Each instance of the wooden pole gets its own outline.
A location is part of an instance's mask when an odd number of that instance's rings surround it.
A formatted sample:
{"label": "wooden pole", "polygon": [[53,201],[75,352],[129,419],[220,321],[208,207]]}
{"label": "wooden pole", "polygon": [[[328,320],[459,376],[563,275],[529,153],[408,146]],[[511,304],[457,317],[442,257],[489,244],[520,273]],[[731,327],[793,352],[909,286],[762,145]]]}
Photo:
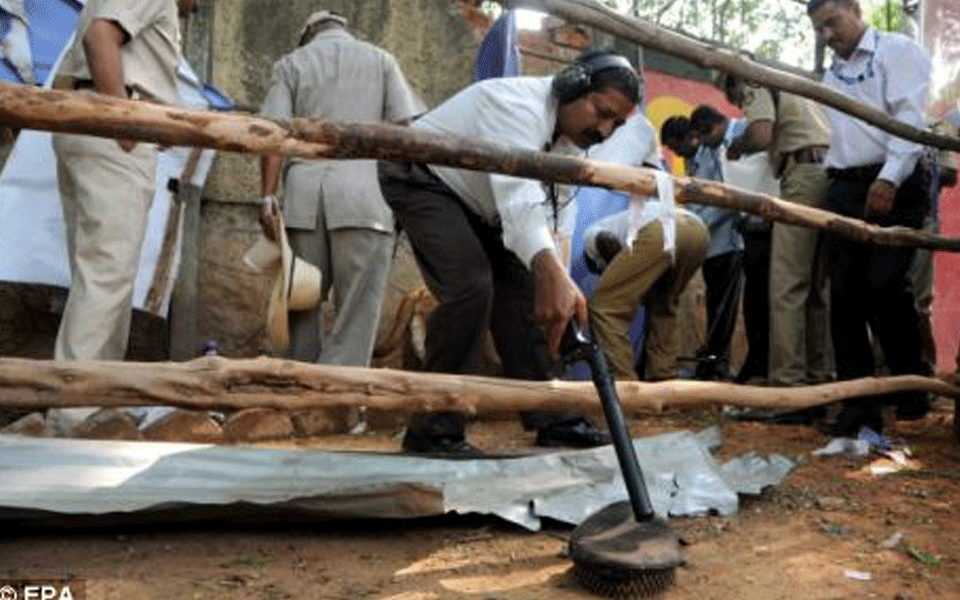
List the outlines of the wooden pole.
{"label": "wooden pole", "polygon": [[617,12],[594,0],[512,0],[507,4],[547,12],[571,22],[584,24],[633,42],[682,58],[704,67],[738,75],[752,82],[809,98],[859,118],[899,137],[924,144],[960,151],[960,138],[938,134],[906,124],[877,109],[856,101],[831,88],[805,77],[759,64],[727,49],[700,42],[689,37]]}
{"label": "wooden pole", "polygon": [[[349,124],[298,119],[286,124],[252,116],[182,109],[91,94],[40,89],[0,82],[0,125],[157,142],[167,145],[197,146],[237,152],[290,155],[311,158],[408,160],[482,171],[491,171],[549,181],[605,187],[643,195],[657,195],[655,171],[528,150],[462,137],[437,135],[411,128],[380,124]],[[813,207],[805,206],[715,182],[673,176],[678,201],[709,204],[757,214],[769,220],[822,229],[857,241],[896,246],[914,246],[935,250],[960,251],[960,238],[949,238],[903,227],[882,227]]]}
{"label": "wooden pole", "polygon": [[[264,357],[253,359],[228,359],[221,357],[201,357],[188,362],[55,361],[22,359],[0,359],[0,407],[41,410],[50,407],[168,405],[191,409],[217,410],[262,407],[289,410],[320,407],[360,405],[395,412],[450,410],[479,415],[504,415],[526,410],[573,410],[598,412],[600,404],[594,387],[590,382],[513,380],[501,378],[320,365]],[[696,405],[719,403],[761,408],[800,409],[852,397],[908,391],[926,391],[960,398],[960,388],[939,379],[919,376],[878,377],[796,388],[766,388],[700,381],[618,382],[617,390],[627,411],[659,411],[665,406]]]}

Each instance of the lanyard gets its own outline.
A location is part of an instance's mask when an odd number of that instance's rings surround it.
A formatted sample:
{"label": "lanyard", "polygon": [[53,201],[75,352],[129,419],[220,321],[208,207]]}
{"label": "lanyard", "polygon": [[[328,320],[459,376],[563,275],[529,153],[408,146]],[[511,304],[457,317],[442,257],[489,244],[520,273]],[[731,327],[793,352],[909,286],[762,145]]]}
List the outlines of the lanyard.
{"label": "lanyard", "polygon": [[874,30],[874,49],[871,53],[863,71],[859,74],[855,76],[844,75],[840,72],[841,66],[836,60],[831,66],[831,70],[834,76],[840,81],[848,85],[853,85],[859,82],[863,82],[865,79],[874,77],[874,70],[873,65],[876,54],[879,50],[879,34],[877,30]]}

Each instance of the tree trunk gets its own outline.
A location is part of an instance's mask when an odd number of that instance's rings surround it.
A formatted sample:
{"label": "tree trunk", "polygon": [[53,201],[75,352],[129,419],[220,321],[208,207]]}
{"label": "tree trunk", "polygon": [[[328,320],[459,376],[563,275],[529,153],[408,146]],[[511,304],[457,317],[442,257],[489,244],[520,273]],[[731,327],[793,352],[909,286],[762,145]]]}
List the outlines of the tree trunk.
{"label": "tree trunk", "polygon": [[[442,136],[410,128],[381,124],[349,124],[296,119],[287,124],[245,115],[188,110],[85,93],[46,90],[0,82],[0,125],[157,142],[167,145],[195,146],[258,154],[280,154],[312,158],[409,160],[481,171],[491,171],[549,181],[611,188],[645,196],[657,194],[656,171],[521,149],[501,144],[454,136]],[[904,227],[880,227],[860,220],[714,182],[672,176],[678,201],[713,205],[756,214],[768,220],[821,229],[862,242],[900,246],[913,246],[936,250],[960,251],[960,238],[948,238]]]}
{"label": "tree trunk", "polygon": [[[500,378],[319,365],[270,358],[244,359],[205,357],[182,363],[89,361],[53,361],[0,358],[0,407],[40,410],[48,407],[170,405],[183,408],[215,410],[263,407],[290,410],[318,407],[361,405],[387,411],[457,411],[477,415],[503,415],[532,410],[575,410],[599,413],[599,401],[592,383],[563,381],[525,381]],[[765,408],[806,408],[850,397],[917,390],[960,398],[960,389],[940,379],[918,376],[880,377],[795,388],[765,388],[699,381],[618,382],[617,391],[627,411],[659,411],[665,406],[694,405],[716,403]]]}

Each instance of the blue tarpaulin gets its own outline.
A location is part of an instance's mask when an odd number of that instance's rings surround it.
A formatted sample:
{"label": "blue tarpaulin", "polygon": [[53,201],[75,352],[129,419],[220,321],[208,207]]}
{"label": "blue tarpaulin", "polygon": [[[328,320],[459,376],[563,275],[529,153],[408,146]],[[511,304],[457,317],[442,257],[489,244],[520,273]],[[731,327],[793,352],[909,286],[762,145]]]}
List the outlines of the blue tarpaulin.
{"label": "blue tarpaulin", "polygon": [[483,41],[479,49],[474,68],[474,81],[495,77],[516,76],[520,74],[520,62],[519,47],[517,41],[517,30],[515,10],[507,10],[496,20]]}

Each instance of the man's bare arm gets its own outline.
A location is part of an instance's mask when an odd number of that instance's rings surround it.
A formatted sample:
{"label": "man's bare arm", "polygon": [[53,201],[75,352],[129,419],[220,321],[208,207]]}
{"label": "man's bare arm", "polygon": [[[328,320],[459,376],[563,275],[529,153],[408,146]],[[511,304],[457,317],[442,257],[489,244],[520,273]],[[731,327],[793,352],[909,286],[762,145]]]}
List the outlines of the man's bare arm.
{"label": "man's bare arm", "polygon": [[259,221],[265,236],[274,241],[278,241],[280,223],[279,218],[279,205],[276,198],[279,177],[282,166],[283,158],[278,155],[266,155],[261,158],[261,203],[259,211]]}
{"label": "man's bare arm", "polygon": [[[121,52],[121,48],[129,39],[128,34],[116,22],[103,19],[94,19],[83,38],[83,45],[95,90],[100,94],[123,98],[127,98]],[[122,149],[128,152],[137,144],[133,140],[117,140]]]}
{"label": "man's bare arm", "polygon": [[566,269],[553,251],[546,249],[537,253],[534,257],[531,266],[535,282],[535,313],[545,332],[548,346],[554,357],[559,357],[559,348],[562,336],[569,320],[575,317],[582,324],[586,324],[588,320],[587,301],[579,288],[570,277]]}
{"label": "man's bare arm", "polygon": [[118,24],[112,21],[97,18],[89,27],[83,39],[83,44],[92,79],[97,93],[123,98],[127,97],[121,53],[121,48],[128,40],[128,35]]}
{"label": "man's bare arm", "polygon": [[732,142],[727,154],[728,158],[733,159],[737,159],[744,155],[762,151],[769,149],[773,142],[773,121],[763,119],[751,122],[741,136]]}

